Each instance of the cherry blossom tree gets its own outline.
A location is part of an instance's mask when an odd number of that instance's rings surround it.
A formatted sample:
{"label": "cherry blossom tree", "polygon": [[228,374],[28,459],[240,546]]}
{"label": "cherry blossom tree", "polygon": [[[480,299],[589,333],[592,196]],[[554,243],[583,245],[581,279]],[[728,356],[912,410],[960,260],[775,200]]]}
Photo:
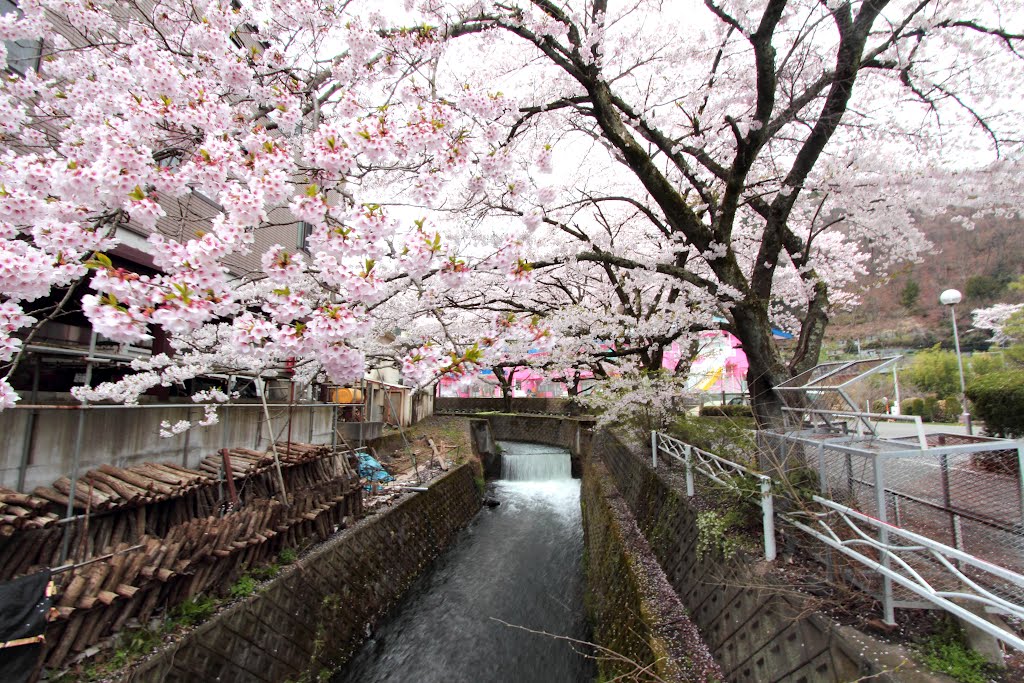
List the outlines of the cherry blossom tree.
{"label": "cherry blossom tree", "polygon": [[972,310],[972,326],[976,329],[992,332],[992,343],[1002,345],[1008,342],[1021,341],[1014,338],[1014,327],[1020,328],[1021,312],[1024,308],[1024,304],[999,303],[986,308]]}
{"label": "cherry blossom tree", "polygon": [[[12,73],[0,83],[0,325],[0,409],[18,399],[7,380],[36,328],[77,298],[95,330],[113,341],[136,342],[160,330],[172,338],[173,355],[156,355],[119,383],[79,391],[82,398],[130,400],[149,388],[228,367],[256,373],[288,365],[310,382],[322,372],[340,383],[361,376],[367,358],[401,363],[411,380],[523,360],[531,348],[545,347],[551,369],[600,368],[619,357],[653,371],[669,343],[684,343],[722,315],[751,360],[749,382],[762,422],[779,416],[775,385],[816,361],[829,314],[852,300],[845,289],[871,259],[878,268],[919,256],[929,245],[913,224],[914,212],[969,208],[1011,213],[1019,190],[1019,98],[1002,95],[1019,81],[1019,13],[1014,5],[946,0],[769,0],[713,2],[687,8],[645,0],[618,5],[605,0],[411,3],[385,17],[372,3],[159,0],[148,4],[28,0],[0,20],[2,40],[44,39],[41,70]],[[107,255],[125,231],[149,232],[172,206],[200,194],[220,207],[197,235],[148,237],[158,275],[119,269]],[[260,249],[257,267],[242,266],[260,236],[298,220],[312,227],[306,253],[276,245]],[[796,331],[797,343],[786,358],[771,339],[773,323]]]}
{"label": "cherry blossom tree", "polygon": [[[675,3],[525,0],[518,2],[433,3],[434,19],[450,39],[449,55],[439,66],[441,85],[495,87],[518,97],[519,117],[493,152],[506,171],[484,168],[462,207],[520,218],[525,233],[551,253],[532,262],[537,270],[596,263],[616,290],[623,280],[641,281],[656,274],[674,280],[678,299],[701,308],[716,307],[750,359],[749,383],[761,423],[777,419],[782,404],[772,387],[816,363],[830,312],[852,300],[843,289],[862,273],[869,255],[879,267],[920,256],[929,245],[913,222],[914,212],[942,212],[951,206],[1011,212],[1019,186],[1019,105],[1021,16],[1014,3],[879,0],[812,2],[808,0],[707,1],[681,11]],[[771,338],[773,321],[795,331],[797,340],[786,358]],[[688,323],[684,317],[665,321],[666,329]]]}
{"label": "cherry blossom tree", "polygon": [[[480,120],[499,121],[509,108],[505,100],[465,88],[456,100],[442,100],[431,91],[429,68],[440,52],[440,39],[430,27],[403,28],[367,6],[309,0],[294,3],[162,0],[146,4],[60,0],[26,0],[0,19],[0,39],[43,40],[40,70],[10,71],[0,84],[0,373],[0,410],[18,399],[7,380],[39,325],[63,313],[82,282],[81,308],[96,332],[115,342],[142,342],[160,329],[173,339],[174,357],[162,354],[142,363],[124,380],[78,391],[79,398],[134,400],[145,390],[225,368],[257,373],[287,364],[343,383],[363,376],[363,345],[372,330],[372,309],[430,272],[450,284],[478,266],[517,278],[517,244],[511,241],[484,255],[459,257],[426,218],[393,214],[388,204],[435,201],[444,186],[479,158]],[[220,209],[207,223],[189,228],[181,240],[169,239],[153,228],[172,206],[200,194]],[[144,275],[114,265],[107,253],[127,231],[146,234],[159,275]],[[311,226],[308,254],[276,244],[258,254],[258,268],[239,267],[261,233],[299,221]]]}

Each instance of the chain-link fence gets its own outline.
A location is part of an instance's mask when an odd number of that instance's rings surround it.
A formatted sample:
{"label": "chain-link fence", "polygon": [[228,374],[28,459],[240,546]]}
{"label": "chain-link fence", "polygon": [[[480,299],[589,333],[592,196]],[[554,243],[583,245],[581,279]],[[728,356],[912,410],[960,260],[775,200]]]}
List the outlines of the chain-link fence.
{"label": "chain-link fence", "polygon": [[[798,471],[793,465],[804,465],[806,470],[816,474],[818,492],[823,497],[1014,572],[1024,573],[1024,502],[1020,463],[1023,453],[1019,443],[953,434],[930,434],[923,449],[917,437],[882,439],[872,436],[806,432],[783,434],[762,431],[758,436],[763,468],[776,474]],[[923,556],[912,568],[940,589],[956,590],[959,579],[934,563],[934,558]],[[989,582],[986,588],[1016,603],[1024,602],[1020,588],[979,576],[977,580]],[[893,599],[898,603],[915,604],[915,598],[897,588]],[[873,592],[880,588],[875,580],[859,587]],[[823,559],[831,565],[834,558],[825,551]]]}

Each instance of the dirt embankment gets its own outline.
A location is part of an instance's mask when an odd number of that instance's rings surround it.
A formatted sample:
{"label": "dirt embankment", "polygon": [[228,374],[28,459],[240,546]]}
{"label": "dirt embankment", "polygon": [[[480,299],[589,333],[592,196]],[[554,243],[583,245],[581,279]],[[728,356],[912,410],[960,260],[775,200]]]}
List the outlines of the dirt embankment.
{"label": "dirt embankment", "polygon": [[480,463],[472,448],[469,420],[464,417],[434,415],[404,429],[404,436],[396,429],[390,430],[370,443],[374,453],[389,472],[396,476],[399,481],[417,480],[428,481],[454,466],[467,462],[473,463],[478,474],[482,471]]}

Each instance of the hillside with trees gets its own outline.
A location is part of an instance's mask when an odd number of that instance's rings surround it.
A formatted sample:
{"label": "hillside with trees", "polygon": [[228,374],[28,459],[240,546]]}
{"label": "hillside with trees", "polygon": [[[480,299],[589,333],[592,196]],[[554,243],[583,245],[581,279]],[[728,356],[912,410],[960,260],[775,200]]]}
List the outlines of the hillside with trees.
{"label": "hillside with trees", "polygon": [[915,222],[933,245],[933,250],[916,263],[908,263],[888,274],[879,272],[872,267],[882,255],[872,253],[867,265],[869,272],[858,280],[856,288],[861,304],[851,311],[836,313],[828,335],[834,346],[855,346],[858,339],[864,349],[898,347],[926,348],[940,342],[944,347],[952,344],[952,333],[947,310],[937,302],[939,295],[944,289],[955,288],[963,293],[963,302],[956,307],[964,348],[970,350],[983,349],[991,335],[971,329],[971,310],[1002,302],[1018,302],[1024,299],[1021,293],[1008,287],[1024,270],[1024,231],[1019,219],[991,216],[978,219],[972,229],[964,229],[963,216],[951,212],[945,216],[920,217]]}

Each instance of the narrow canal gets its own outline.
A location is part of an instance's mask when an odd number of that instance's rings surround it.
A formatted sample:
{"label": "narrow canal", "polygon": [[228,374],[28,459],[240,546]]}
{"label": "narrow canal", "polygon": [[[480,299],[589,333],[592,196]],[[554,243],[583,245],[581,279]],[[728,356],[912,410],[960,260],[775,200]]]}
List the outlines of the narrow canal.
{"label": "narrow canal", "polygon": [[554,635],[586,641],[589,635],[583,609],[582,535],[579,480],[571,479],[569,452],[547,446],[502,441],[503,478],[489,485],[487,495],[501,502],[497,508],[484,508],[448,553],[417,581],[404,599],[346,667],[333,678],[333,683],[415,682],[422,683],[555,683],[593,680],[595,673],[592,661],[578,653],[582,648]]}

